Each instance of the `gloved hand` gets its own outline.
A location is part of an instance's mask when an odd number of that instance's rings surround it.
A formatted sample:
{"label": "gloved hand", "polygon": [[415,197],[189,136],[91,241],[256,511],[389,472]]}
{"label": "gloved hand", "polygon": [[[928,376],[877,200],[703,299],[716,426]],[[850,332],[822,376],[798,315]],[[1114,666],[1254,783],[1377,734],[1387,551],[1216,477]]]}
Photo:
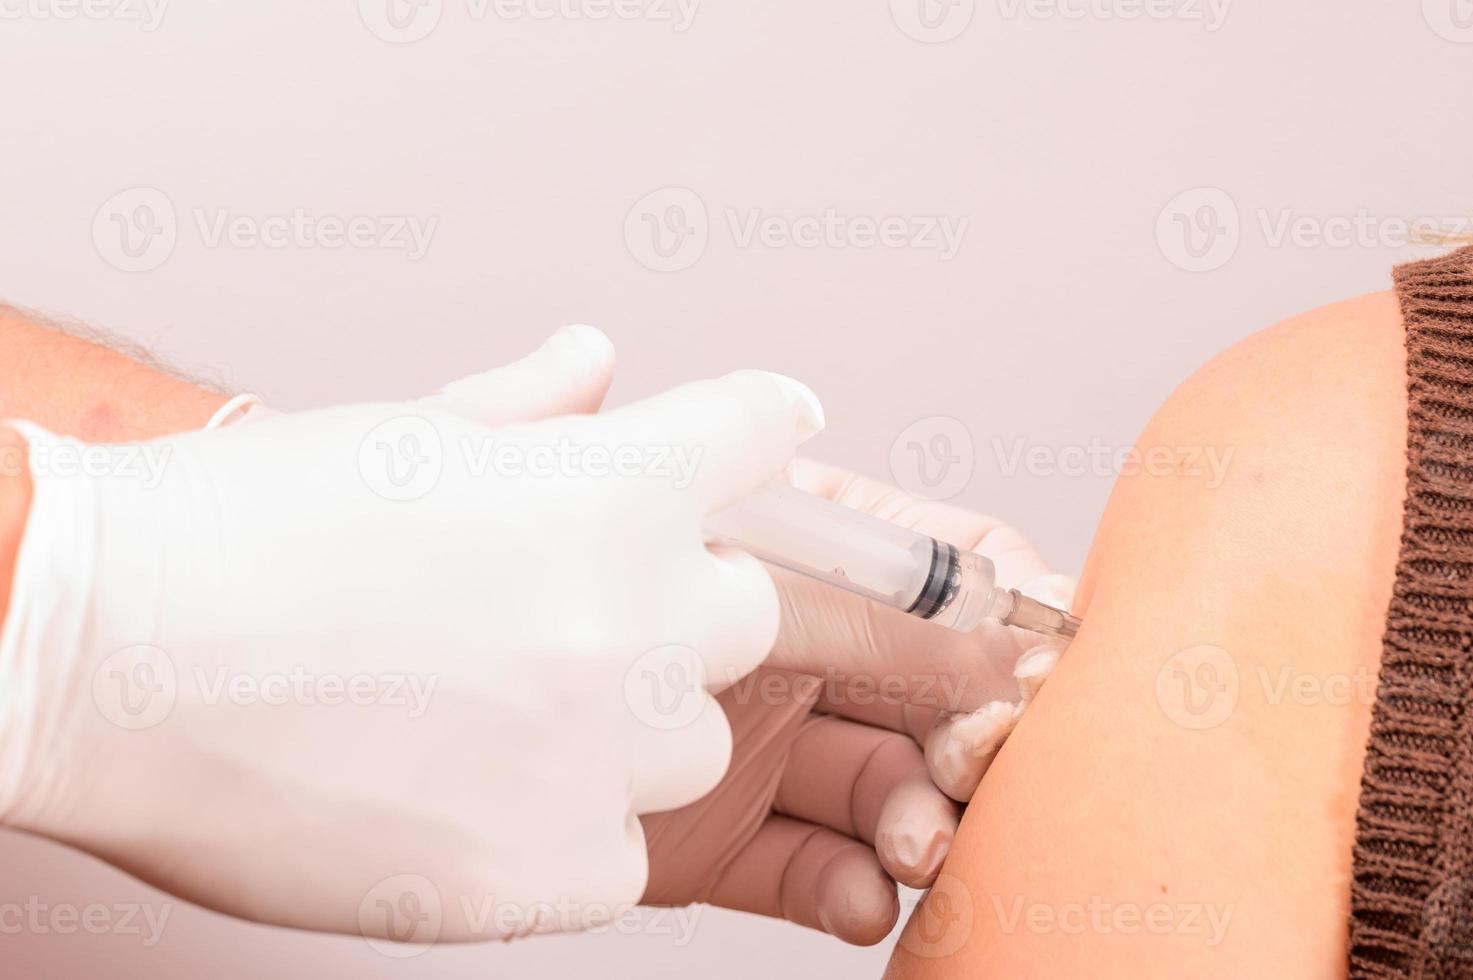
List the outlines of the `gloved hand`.
{"label": "gloved hand", "polygon": [[869,945],[884,939],[900,913],[895,882],[923,889],[933,883],[958,825],[960,808],[933,785],[920,749],[911,736],[816,711],[825,683],[820,677],[764,667],[721,692],[718,699],[733,727],[734,748],[730,771],[715,790],[683,809],[642,817],[650,852],[650,878],[643,901],[656,906],[704,902],[775,917],[827,932],[850,943]]}
{"label": "gloved hand", "polygon": [[[1031,698],[1056,663],[1063,644],[1038,634],[989,622],[973,633],[961,634],[781,569],[771,568],[783,608],[780,636],[767,665],[818,675],[826,680],[819,708],[859,722],[907,733],[925,746],[926,759],[936,785],[957,801],[967,801]],[[1051,573],[1021,533],[997,520],[947,504],[921,500],[875,480],[812,461],[797,460],[789,473],[794,486],[991,558],[996,565],[999,583],[1066,610],[1073,596],[1074,579]]]}
{"label": "gloved hand", "polygon": [[[651,868],[644,902],[661,906],[705,902],[787,919],[863,945],[881,941],[895,924],[899,909],[894,882],[925,888],[933,882],[956,834],[961,809],[940,791],[965,801],[1059,655],[1059,643],[1023,631],[994,625],[964,636],[777,568],[770,567],[783,605],[779,640],[766,665],[718,695],[734,730],[731,770],[714,791],[680,810],[644,816]],[[798,487],[993,558],[1001,581],[1020,584],[1029,595],[1068,608],[1073,580],[1046,574],[1042,561],[1020,534],[994,520],[947,505],[917,500],[878,482],[808,460],[797,460],[788,475]]]}
{"label": "gloved hand", "polygon": [[[822,419],[813,395],[796,382],[754,371],[698,383],[601,415],[559,414],[596,410],[611,371],[612,351],[600,333],[566,329],[526,361],[454,384],[423,402],[338,407],[144,443],[138,453],[163,465],[156,482],[113,448],[84,446],[24,425],[34,489],[0,646],[0,817],[6,824],[80,847],[180,896],[257,921],[418,941],[482,938],[599,924],[644,892],[647,854],[637,815],[687,805],[717,784],[727,767],[731,733],[703,678],[734,676],[759,664],[777,632],[777,605],[770,577],[754,559],[702,545],[703,516],[772,479]],[[62,470],[58,460],[81,457],[103,464]],[[664,723],[673,690],[683,723]]]}

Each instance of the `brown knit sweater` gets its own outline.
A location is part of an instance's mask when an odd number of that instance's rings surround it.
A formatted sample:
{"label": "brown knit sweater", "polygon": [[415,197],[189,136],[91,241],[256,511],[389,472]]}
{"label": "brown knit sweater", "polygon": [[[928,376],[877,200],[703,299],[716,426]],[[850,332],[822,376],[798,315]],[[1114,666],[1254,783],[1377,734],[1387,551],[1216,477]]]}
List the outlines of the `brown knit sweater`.
{"label": "brown knit sweater", "polygon": [[1402,266],[1395,275],[1406,327],[1409,402],[1408,479],[1400,554],[1384,637],[1379,687],[1363,774],[1356,833],[1350,937],[1353,977],[1473,978],[1473,247],[1437,259]]}

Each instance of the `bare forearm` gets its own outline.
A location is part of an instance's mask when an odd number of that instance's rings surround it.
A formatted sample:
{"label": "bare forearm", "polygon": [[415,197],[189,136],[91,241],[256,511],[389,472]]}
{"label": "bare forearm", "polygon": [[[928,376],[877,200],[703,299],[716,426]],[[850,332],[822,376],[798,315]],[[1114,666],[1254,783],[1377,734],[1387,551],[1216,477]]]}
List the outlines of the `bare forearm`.
{"label": "bare forearm", "polygon": [[27,312],[0,305],[0,418],[25,418],[53,431],[95,442],[143,439],[201,427],[228,396],[170,374],[161,367],[97,341],[60,329]]}

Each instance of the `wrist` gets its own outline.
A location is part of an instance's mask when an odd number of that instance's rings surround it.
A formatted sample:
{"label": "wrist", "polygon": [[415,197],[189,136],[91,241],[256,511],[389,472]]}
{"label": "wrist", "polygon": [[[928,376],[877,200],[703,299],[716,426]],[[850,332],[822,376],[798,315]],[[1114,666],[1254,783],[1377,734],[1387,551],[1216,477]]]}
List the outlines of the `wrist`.
{"label": "wrist", "polygon": [[26,440],[12,427],[0,425],[0,624],[4,623],[9,605],[16,564],[33,493]]}

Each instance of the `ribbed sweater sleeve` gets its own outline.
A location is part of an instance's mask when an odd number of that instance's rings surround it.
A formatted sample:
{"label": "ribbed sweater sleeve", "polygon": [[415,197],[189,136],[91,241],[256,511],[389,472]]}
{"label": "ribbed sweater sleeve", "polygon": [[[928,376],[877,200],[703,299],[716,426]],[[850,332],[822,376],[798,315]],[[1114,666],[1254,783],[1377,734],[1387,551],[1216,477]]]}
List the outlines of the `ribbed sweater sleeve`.
{"label": "ribbed sweater sleeve", "polygon": [[1350,972],[1352,977],[1473,978],[1473,677],[1473,248],[1398,268],[1395,277],[1406,329],[1409,404],[1407,483],[1400,554],[1386,623],[1377,698],[1362,778],[1355,842],[1350,937]]}

